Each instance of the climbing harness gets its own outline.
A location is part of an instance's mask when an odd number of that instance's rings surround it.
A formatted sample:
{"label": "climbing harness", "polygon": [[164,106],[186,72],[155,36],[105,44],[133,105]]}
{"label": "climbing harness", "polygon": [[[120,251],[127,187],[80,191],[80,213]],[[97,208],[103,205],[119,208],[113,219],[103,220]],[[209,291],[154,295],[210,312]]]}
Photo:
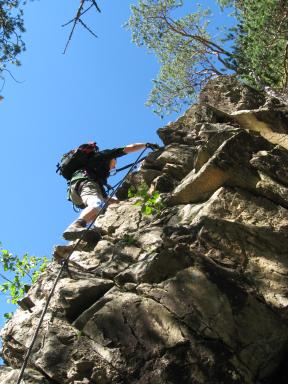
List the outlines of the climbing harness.
{"label": "climbing harness", "polygon": [[[136,166],[144,160],[145,160],[147,156],[143,156],[143,157],[133,163],[131,163],[127,165],[117,169],[115,169],[113,173],[110,170],[110,176],[115,176],[116,174],[133,166],[131,170],[131,171],[136,168]],[[111,191],[114,191],[123,181],[121,180],[118,182],[113,186],[107,183],[103,186],[106,190],[106,194],[109,195]],[[78,213],[86,206],[79,206],[75,205],[72,201],[74,213],[75,212]]]}
{"label": "climbing harness", "polygon": [[[144,153],[149,147],[145,147],[138,157],[135,162],[131,164],[131,166],[129,170],[122,180],[118,184],[117,188],[113,189],[109,197],[103,206],[98,213],[96,217],[82,234],[67,257],[62,261],[62,265],[57,275],[48,297],[37,326],[31,341],[30,345],[27,350],[21,369],[18,379],[17,384],[21,384],[21,382],[33,348],[45,315],[58,282],[60,278],[62,273],[67,266],[70,258],[72,254],[77,248],[79,244],[89,230],[92,226],[97,218],[107,207],[111,199],[117,192],[120,187],[128,177],[138,163],[144,159],[140,159]],[[129,167],[130,166],[126,166],[125,169]]]}

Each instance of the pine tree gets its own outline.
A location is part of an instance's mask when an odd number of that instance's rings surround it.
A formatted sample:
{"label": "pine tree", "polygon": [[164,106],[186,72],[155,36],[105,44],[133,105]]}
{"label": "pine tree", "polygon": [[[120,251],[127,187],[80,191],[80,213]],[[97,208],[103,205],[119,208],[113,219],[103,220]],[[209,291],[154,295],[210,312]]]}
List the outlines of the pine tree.
{"label": "pine tree", "polygon": [[21,7],[23,4],[23,2],[19,0],[0,0],[0,74],[5,70],[7,63],[11,63],[16,65],[20,65],[20,61],[18,59],[19,54],[25,49],[25,45],[22,39],[22,33],[25,32],[23,17],[23,10]]}
{"label": "pine tree", "polygon": [[288,2],[284,0],[220,0],[218,1],[223,7],[234,6],[234,15],[237,20],[237,25],[233,28],[229,30],[228,37],[233,43],[233,62],[237,67],[237,72],[241,78],[256,86],[270,86],[278,88],[287,88],[288,78]]}
{"label": "pine tree", "polygon": [[139,46],[146,46],[148,50],[156,55],[160,64],[160,71],[146,105],[152,106],[155,112],[161,115],[175,111],[179,111],[185,103],[191,103],[201,87],[215,75],[223,75],[227,73],[235,73],[241,80],[262,90],[266,85],[275,89],[287,89],[288,83],[288,4],[286,0],[215,0],[224,9],[229,9],[235,20],[233,27],[223,28],[223,35],[216,41],[212,39],[208,32],[210,15],[209,10],[195,7],[195,11],[177,19],[172,15],[183,6],[183,0],[139,0],[137,4],[131,7],[132,14],[127,24],[132,32],[132,41]]}
{"label": "pine tree", "polygon": [[222,75],[228,70],[235,70],[231,54],[225,49],[223,45],[212,39],[208,32],[210,11],[195,5],[195,12],[176,19],[172,17],[173,12],[183,6],[183,0],[139,0],[137,5],[131,6],[131,16],[126,25],[132,32],[132,41],[139,46],[145,46],[156,55],[161,66],[159,75],[154,81],[154,86],[148,100],[147,105],[155,107],[153,111],[161,115],[180,110],[183,103],[190,103],[201,87],[215,75]]}

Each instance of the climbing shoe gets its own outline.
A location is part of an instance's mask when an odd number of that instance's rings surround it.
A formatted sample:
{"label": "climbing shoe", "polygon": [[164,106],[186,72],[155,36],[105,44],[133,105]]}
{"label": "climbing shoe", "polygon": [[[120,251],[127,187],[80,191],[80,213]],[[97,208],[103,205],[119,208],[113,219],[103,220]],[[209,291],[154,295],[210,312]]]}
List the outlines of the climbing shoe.
{"label": "climbing shoe", "polygon": [[66,240],[75,240],[80,238],[86,230],[86,222],[82,219],[78,219],[71,224],[68,227],[63,233],[63,238]]}
{"label": "climbing shoe", "polygon": [[63,239],[71,241],[81,239],[88,242],[97,242],[101,239],[101,235],[99,231],[96,227],[92,227],[91,229],[87,230],[85,221],[81,219],[79,219],[75,221],[64,231],[63,235]]}
{"label": "climbing shoe", "polygon": [[75,249],[75,244],[71,243],[73,244],[65,245],[58,245],[54,247],[53,256],[53,257],[57,262],[61,262],[61,261],[66,259]]}

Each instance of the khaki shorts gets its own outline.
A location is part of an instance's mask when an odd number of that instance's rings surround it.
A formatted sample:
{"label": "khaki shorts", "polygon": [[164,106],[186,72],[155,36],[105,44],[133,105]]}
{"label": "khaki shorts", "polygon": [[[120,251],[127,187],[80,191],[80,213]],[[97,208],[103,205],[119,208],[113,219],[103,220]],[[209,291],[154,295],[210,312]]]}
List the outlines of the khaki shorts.
{"label": "khaki shorts", "polygon": [[87,180],[83,181],[77,182],[71,185],[70,190],[70,198],[73,203],[77,206],[94,207],[92,208],[102,209],[106,201],[106,198],[104,198],[100,187],[97,183],[91,180]]}

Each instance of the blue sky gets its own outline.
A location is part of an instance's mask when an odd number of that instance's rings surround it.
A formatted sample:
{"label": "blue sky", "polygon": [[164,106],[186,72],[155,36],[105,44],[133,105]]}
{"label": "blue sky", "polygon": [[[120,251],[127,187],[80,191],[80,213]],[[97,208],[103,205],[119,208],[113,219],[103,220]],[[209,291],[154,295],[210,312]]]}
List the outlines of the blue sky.
{"label": "blue sky", "polygon": [[[1,207],[0,238],[3,248],[8,249],[15,254],[22,255],[26,252],[33,255],[50,257],[54,245],[66,243],[61,237],[64,228],[77,217],[66,197],[66,181],[55,173],[56,165],[63,153],[87,141],[96,141],[101,149],[117,147],[136,142],[155,142],[162,144],[155,131],[170,120],[174,120],[177,116],[171,116],[162,120],[144,105],[152,84],[152,79],[157,76],[158,66],[155,57],[132,44],[129,31],[121,27],[129,17],[131,0],[98,1],[103,13],[99,14],[92,9],[86,19],[87,23],[99,37],[95,39],[84,29],[78,26],[66,54],[62,54],[69,34],[71,25],[62,29],[61,25],[73,18],[79,4],[79,0],[37,0],[28,4],[25,9],[25,21],[27,32],[23,35],[28,49],[21,57],[22,66],[18,69],[10,68],[20,84],[7,77],[5,86],[1,93],[5,98],[0,105],[1,121],[1,149],[0,153],[1,175]],[[118,167],[131,162],[136,155],[130,155],[118,160]],[[9,310],[2,295],[0,316]],[[195,2],[186,1],[186,9],[190,9]],[[215,1],[207,0],[201,4],[215,5]],[[222,20],[219,15],[218,21],[220,25]]]}

